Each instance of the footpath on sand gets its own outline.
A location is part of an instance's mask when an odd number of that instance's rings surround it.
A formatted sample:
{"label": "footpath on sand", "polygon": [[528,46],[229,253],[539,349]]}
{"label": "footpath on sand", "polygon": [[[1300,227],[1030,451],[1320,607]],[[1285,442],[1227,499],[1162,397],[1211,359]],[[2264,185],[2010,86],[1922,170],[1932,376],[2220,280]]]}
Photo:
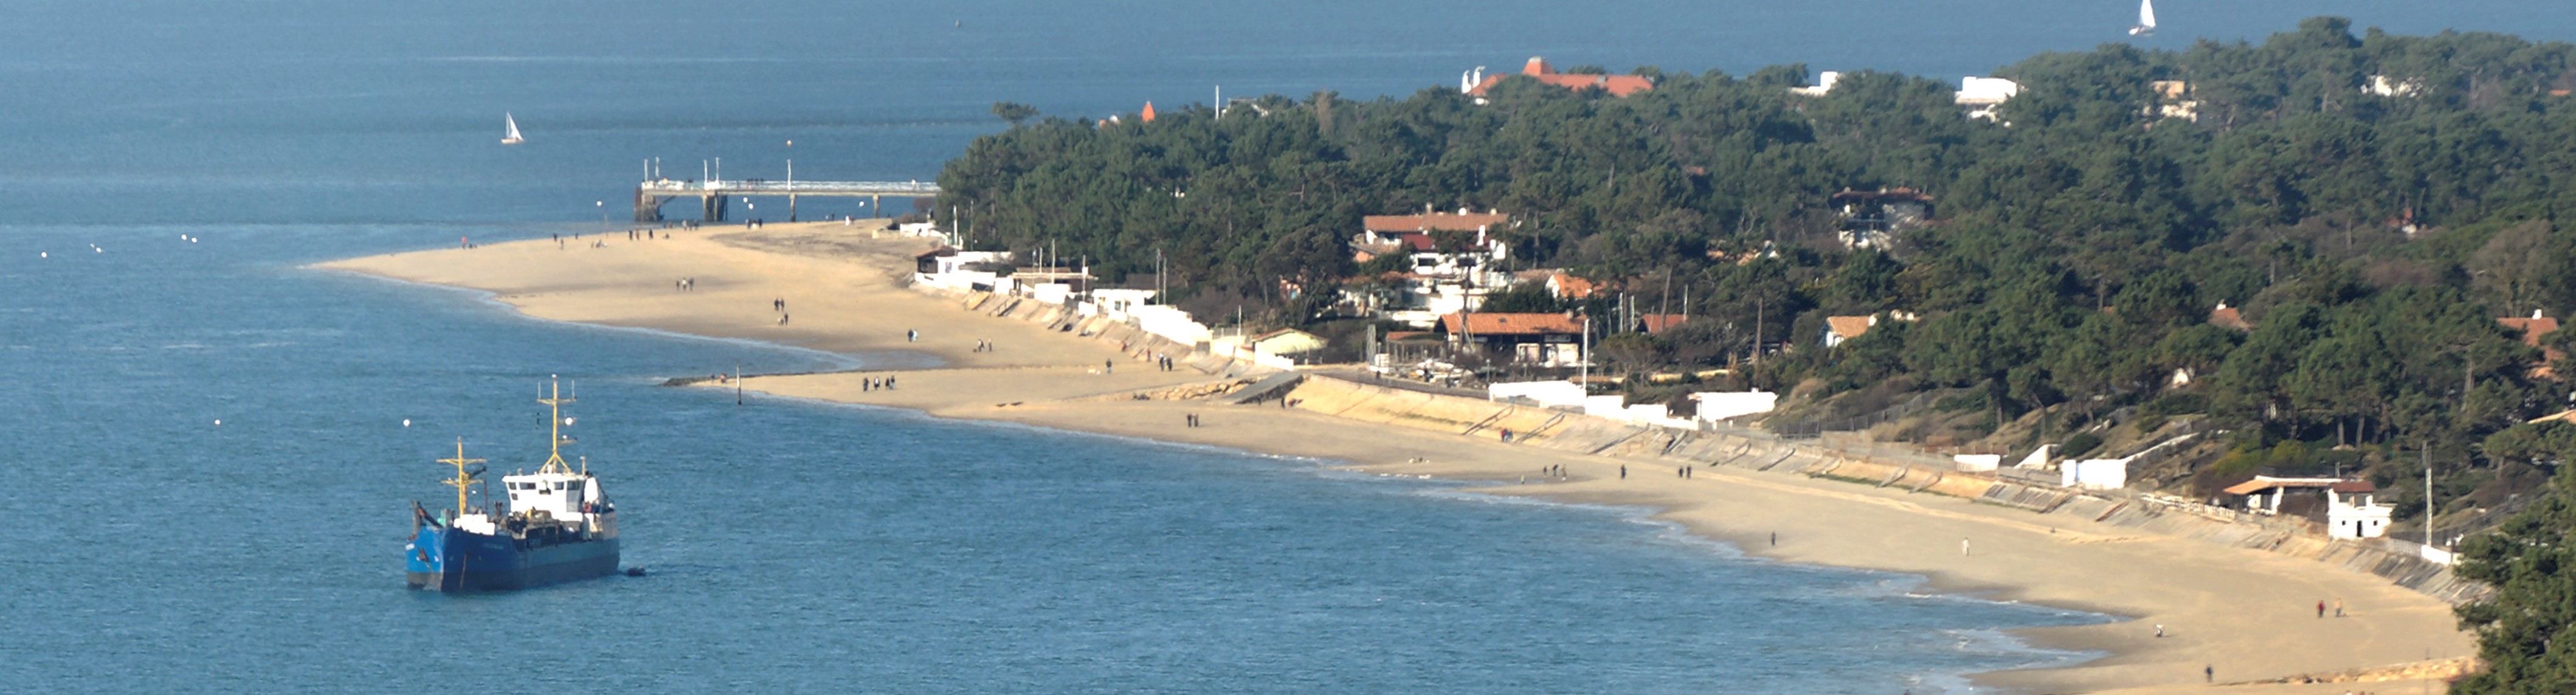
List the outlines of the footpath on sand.
{"label": "footpath on sand", "polygon": [[[1795,473],[1827,465],[1825,476],[1854,463],[1785,457],[1774,463],[1715,441],[1679,444],[1621,436],[1591,451],[1572,443],[1609,434],[1543,420],[1508,427],[1535,437],[1507,445],[1486,428],[1464,432],[1425,424],[1467,416],[1452,402],[1423,398],[1420,411],[1395,406],[1411,397],[1361,396],[1365,385],[1311,378],[1286,395],[1300,406],[1220,404],[1207,396],[1231,391],[1246,380],[1191,368],[1159,369],[1151,355],[1045,323],[968,311],[960,299],[928,296],[902,287],[923,239],[875,239],[870,225],[817,224],[667,231],[649,242],[612,235],[597,245],[537,240],[383,255],[325,263],[318,267],[481,290],[533,317],[773,342],[851,354],[879,364],[937,365],[919,369],[750,377],[739,387],[778,396],[911,408],[944,417],[1002,421],[1351,462],[1357,470],[1477,481],[1481,493],[1648,507],[1698,533],[1733,542],[1755,555],[1799,562],[1923,574],[1937,589],[2100,612],[2130,619],[2112,623],[2016,631],[2037,646],[2103,651],[2106,657],[2066,668],[1976,674],[1977,685],[2043,692],[2340,692],[2353,686],[2256,681],[2308,678],[2391,678],[2362,689],[2410,693],[2457,663],[2376,673],[2366,669],[2465,657],[2474,643],[2455,627],[2448,603],[2373,575],[2300,557],[2212,543],[2066,513],[2045,513],[1942,494],[1958,483],[1910,477],[1867,486]],[[2339,600],[2348,608],[2344,617],[2315,617],[2314,604]],[[1694,465],[1665,458],[1675,449],[1707,456]]]}

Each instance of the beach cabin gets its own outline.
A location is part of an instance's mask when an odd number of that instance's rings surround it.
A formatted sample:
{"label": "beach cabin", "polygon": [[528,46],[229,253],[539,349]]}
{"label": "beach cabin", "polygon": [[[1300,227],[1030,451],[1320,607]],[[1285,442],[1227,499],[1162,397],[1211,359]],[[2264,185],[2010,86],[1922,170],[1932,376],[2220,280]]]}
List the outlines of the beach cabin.
{"label": "beach cabin", "polygon": [[1570,313],[1488,313],[1460,312],[1440,316],[1440,330],[1453,346],[1478,351],[1498,361],[1541,367],[1572,367],[1583,364],[1582,337],[1585,331],[1584,319]]}
{"label": "beach cabin", "polygon": [[2325,520],[2330,537],[2350,539],[2374,538],[2385,535],[2394,506],[2375,503],[2375,487],[2369,481],[2339,478],[2287,478],[2258,475],[2252,480],[2227,488],[2226,494],[2244,496],[2246,512],[2265,515],[2281,514],[2284,499],[2313,492],[2321,493],[2326,504]]}

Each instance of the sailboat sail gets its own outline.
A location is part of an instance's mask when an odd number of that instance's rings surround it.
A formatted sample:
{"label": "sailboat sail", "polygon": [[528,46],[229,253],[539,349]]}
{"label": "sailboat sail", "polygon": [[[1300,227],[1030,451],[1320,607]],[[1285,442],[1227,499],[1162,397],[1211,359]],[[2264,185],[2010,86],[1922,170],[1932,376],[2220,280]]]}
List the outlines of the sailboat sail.
{"label": "sailboat sail", "polygon": [[501,143],[506,144],[518,144],[525,141],[515,123],[514,117],[509,114],[505,113],[505,136]]}
{"label": "sailboat sail", "polygon": [[2152,0],[2142,0],[2139,12],[2139,24],[2131,28],[2128,33],[2133,36],[2152,35],[2156,28],[2156,21],[2152,5]]}

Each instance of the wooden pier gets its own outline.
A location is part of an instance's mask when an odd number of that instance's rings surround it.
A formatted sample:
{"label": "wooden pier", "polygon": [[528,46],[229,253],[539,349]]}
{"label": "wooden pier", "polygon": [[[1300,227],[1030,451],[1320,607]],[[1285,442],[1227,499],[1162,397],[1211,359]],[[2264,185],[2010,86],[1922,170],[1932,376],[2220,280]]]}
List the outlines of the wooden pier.
{"label": "wooden pier", "polygon": [[936,184],[927,182],[819,181],[717,180],[705,181],[658,179],[641,182],[636,189],[634,219],[638,222],[661,222],[661,206],[673,198],[698,197],[701,204],[701,220],[707,222],[726,222],[730,198],[741,196],[785,196],[788,201],[789,220],[794,220],[797,197],[805,196],[868,197],[872,208],[884,216],[882,201],[884,197],[914,198],[935,196],[941,192]]}

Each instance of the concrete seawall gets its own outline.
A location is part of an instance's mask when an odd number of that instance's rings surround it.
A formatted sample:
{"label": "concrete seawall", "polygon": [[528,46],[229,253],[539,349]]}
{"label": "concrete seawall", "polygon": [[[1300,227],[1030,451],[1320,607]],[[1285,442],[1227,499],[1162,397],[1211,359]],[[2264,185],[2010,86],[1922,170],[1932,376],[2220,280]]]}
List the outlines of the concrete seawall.
{"label": "concrete seawall", "polygon": [[[1755,472],[1805,475],[2025,509],[2044,517],[2077,518],[2152,533],[2303,558],[2381,577],[2396,584],[2453,603],[2473,602],[2493,589],[2455,576],[2448,566],[2426,560],[2412,549],[2384,542],[2332,539],[2305,525],[2278,519],[2220,518],[2127,495],[2109,495],[2001,480],[1990,474],[1959,471],[1945,459],[1872,447],[1783,440],[1750,430],[1698,431],[1641,425],[1554,409],[1402,389],[1309,374],[1283,395],[1300,409],[1341,418],[1493,440],[1510,431],[1512,444],[1621,459],[1732,468]],[[1103,315],[1084,316],[1064,305],[975,291],[961,295],[946,293],[966,311],[1022,320],[1109,343],[1141,361],[1167,355],[1180,366],[1214,376],[1237,378],[1268,375],[1278,370],[1197,350]]]}
{"label": "concrete seawall", "polygon": [[1944,462],[1782,440],[1748,432],[1709,432],[1636,425],[1572,412],[1399,389],[1310,375],[1288,396],[1302,409],[1338,417],[1497,440],[1508,429],[1513,444],[1626,459],[1727,467],[1760,472],[1797,474],[1955,497],[2026,509],[2038,515],[2080,519],[2224,546],[2252,549],[2304,558],[2385,578],[2396,584],[2457,604],[2485,596],[2491,588],[2456,577],[2448,566],[2425,560],[2410,549],[2383,542],[2331,539],[2302,524],[2281,520],[2219,519],[2137,497],[2100,495],[2073,490],[2000,481],[1991,475],[1958,471]]}

